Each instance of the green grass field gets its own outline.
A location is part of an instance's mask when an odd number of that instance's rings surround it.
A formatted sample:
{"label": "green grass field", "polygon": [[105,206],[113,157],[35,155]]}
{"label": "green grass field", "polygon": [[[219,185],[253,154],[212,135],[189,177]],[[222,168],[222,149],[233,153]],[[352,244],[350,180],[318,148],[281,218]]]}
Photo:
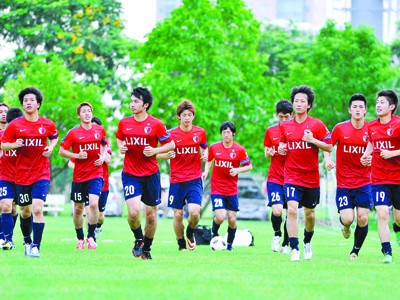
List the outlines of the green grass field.
{"label": "green grass field", "polygon": [[[16,251],[1,251],[0,255],[1,267],[1,298],[6,299],[127,299],[309,299],[398,299],[397,278],[400,273],[400,249],[393,241],[394,259],[399,264],[385,265],[381,264],[380,244],[376,230],[370,232],[357,261],[349,261],[349,255],[352,245],[352,237],[348,240],[343,239],[340,231],[317,226],[313,241],[313,260],[290,263],[289,256],[270,251],[272,231],[270,222],[238,221],[238,229],[250,229],[255,237],[255,247],[236,247],[233,252],[222,251],[213,253],[208,246],[198,246],[195,251],[182,253],[178,252],[172,227],[172,220],[168,219],[159,220],[159,225],[152,251],[153,261],[134,259],[131,253],[133,236],[128,227],[126,218],[107,218],[102,236],[98,241],[98,249],[94,251],[76,251],[72,218],[65,214],[58,217],[46,216],[46,224],[40,259],[24,258],[22,240],[18,223],[15,232]],[[219,232],[223,234],[227,226],[224,222]],[[202,220],[200,224],[210,224],[212,220]]]}

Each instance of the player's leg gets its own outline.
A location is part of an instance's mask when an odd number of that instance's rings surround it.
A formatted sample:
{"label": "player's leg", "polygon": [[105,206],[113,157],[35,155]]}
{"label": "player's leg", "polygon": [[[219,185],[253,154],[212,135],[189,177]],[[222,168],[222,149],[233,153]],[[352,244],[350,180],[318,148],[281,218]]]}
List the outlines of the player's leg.
{"label": "player's leg", "polygon": [[340,217],[339,218],[340,223],[342,224],[342,228],[341,230],[344,238],[347,239],[350,237],[351,233],[351,231],[350,227],[353,222],[354,218],[354,209],[352,208],[344,208],[346,209],[341,209],[339,212]]}
{"label": "player's leg", "polygon": [[174,207],[174,216],[173,227],[176,237],[179,251],[184,251],[187,249],[186,245],[186,241],[184,237],[184,226],[183,221],[184,217],[184,213],[183,209],[175,209]]}
{"label": "player's leg", "polygon": [[312,239],[314,233],[315,219],[315,207],[318,205],[320,197],[320,188],[304,188],[304,193],[303,198],[300,203],[300,204],[304,206],[305,223],[304,236],[303,240],[304,244],[304,253],[303,251],[304,258],[308,260],[311,259],[313,254],[312,251],[311,239]]}
{"label": "player's leg", "polygon": [[268,207],[269,205],[272,209],[271,216],[271,221],[274,233],[271,243],[271,249],[275,252],[279,251],[281,238],[282,234],[281,230],[282,218],[282,214],[284,202],[283,186],[272,182],[267,182]]}
{"label": "player's leg", "polygon": [[369,208],[357,207],[357,225],[354,234],[354,244],[350,254],[350,259],[353,260],[358,258],[358,255],[361,248],[365,240],[368,233],[368,215],[370,210]]}
{"label": "player's leg", "polygon": [[84,248],[84,240],[83,223],[84,221],[83,216],[83,212],[85,208],[85,204],[83,202],[77,203],[79,202],[74,202],[73,211],[73,220],[76,233],[76,234],[78,241],[76,248],[76,249],[81,250],[85,249]]}
{"label": "player's leg", "polygon": [[236,218],[237,212],[237,211],[228,210],[228,228],[227,233],[228,231],[227,246],[227,250],[229,251],[233,250],[232,246],[235,236],[237,228]]}
{"label": "player's leg", "polygon": [[5,198],[0,200],[2,204],[2,209],[3,209],[1,221],[4,235],[4,242],[2,245],[3,250],[12,250],[15,248],[13,242],[13,234],[14,222],[12,216],[12,212],[13,198]]}
{"label": "player's leg", "polygon": [[176,235],[176,239],[178,244],[178,251],[184,251],[187,249],[186,245],[186,241],[184,235],[184,226],[183,222],[184,218],[184,212],[183,208],[184,204],[184,201],[186,194],[185,188],[183,187],[183,183],[170,183],[169,193],[168,198],[168,207],[173,209],[174,213],[173,229]]}
{"label": "player's leg", "polygon": [[389,213],[389,207],[391,203],[391,199],[392,195],[388,185],[373,185],[372,188],[372,196],[374,204],[378,219],[378,234],[380,239],[381,245],[381,251],[384,256],[382,263],[392,263],[392,248],[390,242],[390,230],[388,224],[390,216]]}
{"label": "player's leg", "polygon": [[99,200],[99,205],[98,203],[99,211],[98,220],[97,225],[95,231],[95,237],[97,238],[101,236],[102,232],[102,225],[104,224],[105,218],[105,210],[109,193],[108,189],[107,191],[102,191]]}
{"label": "player's leg", "polygon": [[226,217],[225,204],[223,198],[224,196],[216,194],[211,194],[212,211],[213,210],[214,211],[214,215],[212,227],[212,237],[218,236],[219,234],[218,232],[221,224],[222,224]]}
{"label": "player's leg", "polygon": [[194,231],[199,222],[200,218],[200,214],[203,191],[202,181],[199,177],[199,179],[193,180],[187,183],[187,189],[188,191],[186,197],[188,208],[188,214],[189,212],[188,221],[188,225],[186,229],[186,234],[188,246],[189,250],[194,250],[196,246],[196,241],[194,235]]}
{"label": "player's leg", "polygon": [[300,253],[298,245],[299,245],[298,236],[298,215],[299,203],[302,198],[303,194],[303,189],[297,186],[289,184],[285,184],[284,189],[285,197],[287,205],[287,228],[289,239],[289,244],[291,248],[291,261],[300,261]]}
{"label": "player's leg", "polygon": [[2,247],[5,242],[4,231],[3,232],[2,219],[2,208],[3,204],[1,200],[0,202],[0,247]]}
{"label": "player's leg", "polygon": [[337,188],[336,193],[336,204],[339,214],[339,220],[342,226],[341,230],[344,238],[348,239],[350,237],[351,231],[350,227],[353,222],[354,218],[353,199],[351,194],[351,190],[346,188]]}

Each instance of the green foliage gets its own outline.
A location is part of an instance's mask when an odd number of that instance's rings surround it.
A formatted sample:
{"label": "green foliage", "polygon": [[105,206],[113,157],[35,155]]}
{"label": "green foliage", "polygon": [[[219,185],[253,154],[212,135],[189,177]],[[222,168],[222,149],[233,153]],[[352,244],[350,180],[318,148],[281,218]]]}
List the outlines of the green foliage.
{"label": "green foliage", "polygon": [[15,53],[15,58],[3,62],[0,66],[0,85],[4,83],[9,77],[13,77],[21,71],[25,63],[30,61],[35,55],[43,55],[50,56],[55,52],[64,61],[68,68],[81,76],[81,80],[97,84],[104,88],[115,90],[117,86],[124,83],[115,73],[118,67],[127,66],[129,53],[138,45],[122,35],[123,25],[120,15],[122,10],[120,1],[110,0],[75,0],[69,1],[37,0],[31,1],[21,0],[9,1],[0,1],[0,33],[7,42],[15,43],[18,47]]}
{"label": "green foliage", "polygon": [[[102,120],[106,120],[108,113],[107,108],[101,101],[102,94],[100,88],[91,84],[73,83],[71,72],[63,66],[62,61],[58,58],[54,57],[51,62],[46,63],[45,59],[38,57],[31,62],[15,80],[9,80],[5,86],[4,101],[10,105],[20,107],[18,96],[19,92],[24,88],[30,86],[34,86],[40,89],[44,97],[43,103],[39,110],[39,114],[54,121],[59,134],[59,141],[65,137],[67,131],[80,124],[76,112],[76,106],[82,102],[88,102],[93,105],[94,115],[98,117]],[[52,170],[53,178],[66,168],[67,160],[57,154],[59,149],[59,142],[51,155]],[[106,121],[103,127],[107,127]]]}
{"label": "green foliage", "polygon": [[184,98],[192,100],[197,108],[195,123],[205,128],[210,143],[220,140],[219,125],[226,120],[234,121],[238,129],[237,141],[247,149],[255,167],[259,168],[265,164],[262,141],[265,130],[273,113],[273,106],[279,86],[277,81],[263,76],[266,71],[265,64],[257,53],[257,49],[261,34],[258,23],[242,1],[232,0],[220,0],[215,3],[208,0],[187,0],[175,10],[149,34],[148,41],[139,49],[137,69],[144,74],[138,83],[151,88],[156,100],[150,112],[159,117],[170,127],[177,126],[175,113],[176,105]]}
{"label": "green foliage", "polygon": [[367,98],[369,111],[374,113],[375,95],[382,82],[386,82],[395,75],[394,71],[390,66],[390,52],[389,47],[380,42],[375,36],[372,29],[360,26],[357,30],[348,23],[344,30],[337,30],[334,23],[330,20],[320,32],[308,55],[303,62],[292,64],[290,75],[285,84],[288,90],[295,85],[306,84],[314,88],[316,97],[311,114],[322,119],[331,131],[335,124],[349,118],[348,109],[348,100],[353,93],[363,93]]}

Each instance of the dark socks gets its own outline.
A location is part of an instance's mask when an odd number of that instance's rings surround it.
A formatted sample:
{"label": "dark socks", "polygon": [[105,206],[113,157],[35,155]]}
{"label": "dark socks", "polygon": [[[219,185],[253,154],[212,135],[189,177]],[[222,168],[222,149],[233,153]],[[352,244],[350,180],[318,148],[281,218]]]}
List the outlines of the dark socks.
{"label": "dark socks", "polygon": [[97,224],[88,224],[88,234],[87,236],[88,238],[91,237],[95,240],[95,231]]}
{"label": "dark socks", "polygon": [[227,243],[228,245],[232,245],[233,242],[235,237],[236,231],[237,228],[234,228],[228,227],[227,233],[228,231]]}
{"label": "dark socks", "polygon": [[286,221],[285,219],[284,226],[284,238],[282,244],[282,246],[287,246],[289,243],[289,238],[287,230]]}
{"label": "dark socks", "polygon": [[358,255],[359,252],[363,244],[368,233],[368,224],[364,227],[360,227],[358,224],[356,227],[354,235],[354,245],[352,250],[351,253],[354,253]]}
{"label": "dark socks", "polygon": [[134,234],[136,240],[143,240],[143,234],[141,226],[137,227],[139,228],[133,229],[131,227],[131,230]]}
{"label": "dark socks", "polygon": [[271,216],[271,220],[273,229],[275,233],[274,235],[277,236],[281,237],[282,235],[281,229],[280,229],[282,221],[282,217],[280,216],[275,216],[272,212]]}
{"label": "dark socks", "polygon": [[399,232],[400,231],[400,227],[394,222],[393,224],[393,228],[394,232]]}
{"label": "dark socks", "polygon": [[33,243],[32,242],[31,236],[30,236],[32,231],[32,215],[24,220],[21,215],[20,218],[20,225],[22,234],[24,239],[24,243],[29,244]]}
{"label": "dark socks", "polygon": [[184,249],[186,249],[186,242],[184,238],[180,238],[182,239],[177,239],[178,247],[179,245],[179,250]]}
{"label": "dark socks", "polygon": [[3,231],[4,235],[4,239],[7,241],[11,241],[12,243],[12,238],[13,234],[14,222],[11,213],[3,213],[1,222],[2,222]]}
{"label": "dark socks", "polygon": [[314,231],[309,232],[304,229],[304,238],[303,240],[304,244],[310,243],[314,233]]}
{"label": "dark socks", "polygon": [[299,250],[298,245],[299,243],[298,238],[294,237],[290,238],[289,236],[289,242],[290,246],[292,249]]}
{"label": "dark socks", "polygon": [[387,254],[392,255],[392,249],[390,243],[391,242],[383,242],[385,243],[381,243],[382,247],[381,251],[382,251],[383,254]]}
{"label": "dark socks", "polygon": [[83,228],[78,228],[80,229],[75,229],[77,238],[79,239],[77,240],[84,240],[84,235]]}
{"label": "dark socks", "polygon": [[151,246],[153,241],[153,238],[149,238],[145,236],[144,235],[143,251],[149,251],[151,250]]}
{"label": "dark socks", "polygon": [[219,223],[218,225],[213,219],[212,230],[212,235],[214,236],[218,236],[218,234],[219,236],[218,231],[220,227]]}
{"label": "dark socks", "polygon": [[192,238],[194,233],[194,229],[192,228],[188,225],[186,229],[186,235],[188,238]]}
{"label": "dark socks", "polygon": [[40,248],[40,246],[44,229],[45,225],[44,223],[39,223],[33,222],[32,226],[33,232],[33,244],[38,247],[39,250]]}
{"label": "dark socks", "polygon": [[13,230],[15,227],[18,216],[18,214],[12,216],[13,220]]}

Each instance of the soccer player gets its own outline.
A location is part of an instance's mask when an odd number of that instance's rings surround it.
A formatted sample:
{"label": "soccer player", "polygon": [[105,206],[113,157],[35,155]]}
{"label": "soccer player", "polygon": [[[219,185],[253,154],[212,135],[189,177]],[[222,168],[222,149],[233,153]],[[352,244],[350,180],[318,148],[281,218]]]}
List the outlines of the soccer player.
{"label": "soccer player", "polygon": [[211,196],[212,208],[215,214],[212,226],[212,236],[218,236],[218,231],[220,226],[226,218],[226,211],[228,211],[228,227],[227,250],[232,250],[232,244],[234,240],[237,228],[236,221],[236,215],[239,210],[238,187],[237,185],[239,173],[250,171],[252,167],[250,160],[244,148],[233,140],[236,133],[235,123],[224,121],[220,127],[220,132],[222,137],[222,141],[212,144],[209,149],[208,160],[205,166],[205,170],[203,174],[203,180],[206,180],[212,163],[214,161],[211,180]]}
{"label": "soccer player", "polygon": [[311,240],[314,233],[315,217],[315,208],[319,202],[320,194],[320,182],[318,158],[319,149],[324,151],[331,152],[332,148],[330,134],[323,122],[308,115],[308,112],[312,107],[315,96],[313,91],[309,86],[301,85],[292,89],[291,94],[291,100],[296,113],[295,118],[286,122],[280,124],[281,132],[281,137],[278,152],[282,155],[287,155],[285,162],[284,175],[284,190],[288,208],[287,215],[287,228],[289,236],[289,242],[291,249],[291,261],[300,261],[300,253],[298,245],[298,225],[297,221],[299,204],[303,206],[305,215],[304,244],[304,258],[308,260],[312,258],[312,253]]}
{"label": "soccer player", "polygon": [[396,234],[397,242],[400,246],[400,200],[399,196],[400,192],[400,118],[394,115],[398,105],[398,98],[395,92],[391,90],[383,90],[377,93],[376,108],[378,118],[370,122],[368,127],[369,141],[367,148],[361,159],[362,165],[368,165],[370,161],[369,157],[372,153],[372,164],[371,169],[372,177],[372,196],[378,219],[378,232],[382,247],[381,250],[384,256],[382,263],[392,263],[393,261],[390,240],[390,230],[388,225],[389,219],[389,207],[393,205],[393,214],[394,218],[393,229]]}
{"label": "soccer player", "polygon": [[[58,140],[58,134],[54,122],[50,120],[40,116],[38,112],[42,104],[43,98],[42,94],[36,87],[29,87],[22,90],[18,96],[24,111],[24,117],[16,119],[8,125],[3,134],[1,146],[3,151],[16,150],[17,158],[15,173],[15,181],[17,185],[18,203],[21,209],[20,220],[21,229],[24,239],[25,251],[25,255],[29,257],[40,258],[40,246],[44,229],[43,207],[48,191],[50,183],[50,162],[49,158]],[[33,230],[33,242],[30,236]],[[46,139],[50,140],[48,146]]]}
{"label": "soccer player", "polygon": [[[146,113],[153,103],[153,96],[147,88],[138,87],[133,89],[130,100],[130,106],[133,116],[127,117],[123,119],[119,122],[118,129],[116,134],[118,146],[121,154],[125,154],[122,176],[122,181],[124,189],[124,195],[128,209],[128,223],[135,237],[134,246],[132,250],[133,256],[137,258],[148,259],[152,259],[150,252],[157,226],[157,205],[161,203],[161,192],[160,177],[156,155],[173,150],[175,145],[164,124],[158,119]],[[141,202],[144,202],[146,222],[144,236],[142,229],[140,219],[140,214]],[[157,147],[159,141],[161,146]]]}
{"label": "soccer player", "polygon": [[[70,130],[60,144],[59,154],[64,157],[75,160],[71,190],[71,199],[74,203],[74,207],[73,220],[78,241],[76,249],[81,250],[85,249],[85,242],[83,228],[83,212],[86,200],[89,200],[88,227],[88,231],[86,240],[88,249],[94,251],[97,247],[95,236],[95,232],[99,215],[99,199],[104,182],[103,179],[103,164],[106,158],[106,147],[107,143],[105,130],[102,126],[92,123],[93,109],[91,103],[83,102],[77,106],[77,114],[80,120],[80,125]],[[68,150],[72,147],[72,152]]]}
{"label": "soccer player", "polygon": [[354,235],[354,244],[350,254],[350,259],[354,260],[358,258],[358,254],[368,233],[368,215],[372,206],[371,179],[370,165],[362,165],[360,159],[365,150],[368,143],[368,124],[364,119],[367,109],[367,101],[363,94],[354,94],[350,98],[348,105],[348,110],[351,116],[350,120],[337,124],[332,131],[331,137],[333,145],[337,145],[336,160],[337,165],[331,160],[328,153],[324,152],[327,169],[331,170],[336,166],[337,191],[336,192],[336,203],[340,216],[340,221],[343,226],[342,231],[344,238],[348,239],[351,233],[350,227],[354,219],[354,210],[356,210],[357,216],[357,224]]}
{"label": "soccer player", "polygon": [[[8,105],[4,103],[0,103],[0,135],[2,135],[2,133],[7,125],[6,118],[7,112],[9,108],[9,106]],[[2,247],[5,242],[5,238],[3,230],[2,221],[2,209],[3,203],[4,202],[0,201],[0,247]],[[1,167],[0,171],[1,173],[1,169],[2,169]]]}
{"label": "soccer player", "polygon": [[[284,165],[286,156],[281,155],[277,152],[280,140],[280,129],[279,124],[286,121],[292,117],[293,107],[291,103],[285,99],[281,99],[276,105],[276,112],[279,122],[279,123],[272,126],[267,128],[264,139],[265,157],[271,159],[271,163],[269,168],[266,187],[269,201],[268,204],[272,209],[271,217],[271,221],[274,232],[274,236],[271,243],[271,249],[275,252],[279,251],[281,238],[282,234],[281,230],[282,216],[283,208],[287,208],[283,189],[284,181]],[[284,227],[284,238],[282,245],[281,252],[285,254],[290,254],[289,245],[288,236],[285,220]]]}
{"label": "soccer player", "polygon": [[[196,246],[196,241],[194,235],[194,230],[198,224],[200,217],[201,202],[203,193],[202,176],[202,166],[201,161],[207,161],[208,150],[206,134],[204,129],[193,125],[193,120],[195,117],[195,108],[192,102],[188,100],[184,100],[177,106],[176,113],[177,117],[180,122],[179,126],[174,128],[169,131],[176,145],[176,149],[157,156],[162,159],[170,159],[170,184],[168,202],[168,207],[172,207],[174,211],[174,221],[173,225],[177,240],[179,251],[186,251],[186,242],[189,250],[194,250]],[[186,241],[184,237],[184,226],[183,224],[184,212],[183,208],[186,203],[188,206],[188,225],[186,229]]]}
{"label": "soccer player", "polygon": [[[1,221],[4,234],[4,242],[2,246],[3,250],[13,250],[15,247],[13,241],[13,231],[17,217],[16,207],[15,202],[18,202],[17,191],[17,187],[15,183],[15,176],[16,154],[17,150],[11,150],[7,151],[2,151],[1,161],[0,184],[0,190],[2,191],[0,198],[3,209],[3,213]],[[21,109],[16,107],[8,109],[6,116],[6,123],[9,123],[16,118],[22,117],[23,113]]]}

